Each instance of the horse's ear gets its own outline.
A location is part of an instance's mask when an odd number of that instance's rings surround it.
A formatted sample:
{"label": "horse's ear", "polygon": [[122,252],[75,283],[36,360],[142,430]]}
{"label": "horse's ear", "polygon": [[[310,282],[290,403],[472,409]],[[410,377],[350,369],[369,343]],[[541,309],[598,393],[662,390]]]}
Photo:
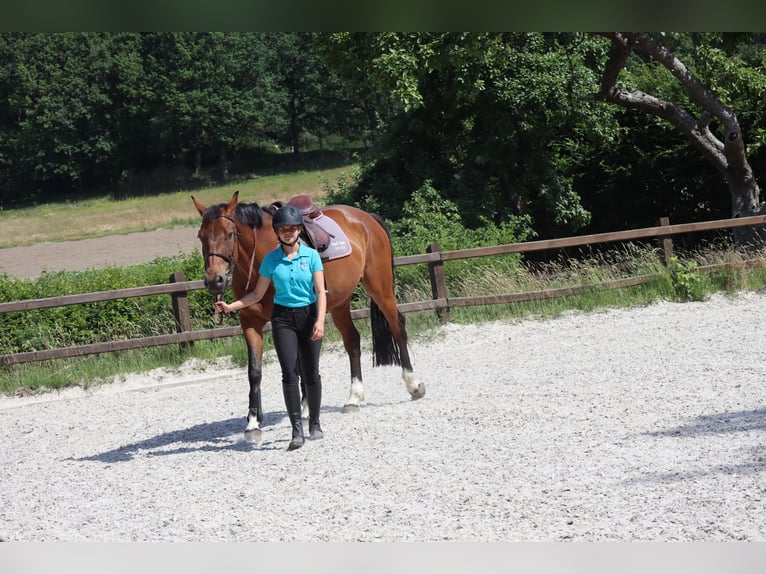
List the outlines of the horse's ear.
{"label": "horse's ear", "polygon": [[191,196],[192,200],[193,200],[194,204],[200,215],[204,215],[205,210],[206,212],[206,207],[199,202],[194,196]]}
{"label": "horse's ear", "polygon": [[239,191],[238,190],[233,193],[233,194],[231,199],[227,206],[227,210],[230,212],[234,209],[237,204]]}

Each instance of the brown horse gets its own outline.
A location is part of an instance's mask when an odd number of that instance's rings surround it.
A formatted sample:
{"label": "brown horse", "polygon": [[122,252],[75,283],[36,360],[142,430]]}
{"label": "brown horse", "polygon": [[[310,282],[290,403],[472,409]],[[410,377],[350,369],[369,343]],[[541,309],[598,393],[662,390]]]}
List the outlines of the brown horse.
{"label": "brown horse", "polygon": [[[371,299],[370,308],[374,365],[401,365],[405,388],[413,400],[425,396],[425,387],[415,376],[408,351],[404,317],[397,309],[394,293],[393,253],[388,229],[380,218],[354,207],[343,205],[322,207],[322,214],[335,222],[346,236],[352,251],[347,255],[324,262],[327,293],[327,308],[334,324],[340,332],[350,361],[351,373],[350,395],[343,412],[357,411],[365,396],[362,382],[360,336],[351,318],[350,300],[360,281]],[[239,203],[236,191],[229,202],[207,207],[191,196],[195,206],[203,219],[198,235],[205,267],[205,285],[210,293],[222,297],[230,282],[235,298],[239,299],[254,288],[257,282],[259,266],[265,254],[277,247],[278,243],[271,224],[272,210],[253,203]],[[274,295],[272,286],[260,302],[240,311],[240,323],[248,348],[249,407],[245,432],[247,439],[258,441],[261,436],[260,425],[263,419],[260,390],[262,373],[263,329],[270,318]]]}

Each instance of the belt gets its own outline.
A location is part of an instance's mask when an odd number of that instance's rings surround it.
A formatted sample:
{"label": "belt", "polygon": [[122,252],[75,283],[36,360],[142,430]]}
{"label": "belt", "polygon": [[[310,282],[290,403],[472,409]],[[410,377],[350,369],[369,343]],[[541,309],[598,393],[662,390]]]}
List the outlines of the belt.
{"label": "belt", "polygon": [[295,313],[304,311],[309,310],[316,304],[314,303],[305,306],[292,308],[284,306],[278,304],[274,304],[273,312],[278,312]]}

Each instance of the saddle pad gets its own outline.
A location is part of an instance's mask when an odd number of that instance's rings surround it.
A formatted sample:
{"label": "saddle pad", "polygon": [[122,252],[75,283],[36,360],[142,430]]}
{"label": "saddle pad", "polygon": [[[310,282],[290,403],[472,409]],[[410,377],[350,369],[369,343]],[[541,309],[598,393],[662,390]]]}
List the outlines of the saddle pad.
{"label": "saddle pad", "polygon": [[327,248],[319,254],[323,262],[344,257],[350,255],[352,249],[346,235],[339,225],[328,216],[323,213],[312,221],[327,232],[330,237],[330,242]]}

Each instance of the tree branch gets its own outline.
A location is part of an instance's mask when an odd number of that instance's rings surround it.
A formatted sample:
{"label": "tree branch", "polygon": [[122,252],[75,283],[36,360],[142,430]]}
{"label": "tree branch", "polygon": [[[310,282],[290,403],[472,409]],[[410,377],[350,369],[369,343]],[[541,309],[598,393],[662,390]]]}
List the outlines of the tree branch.
{"label": "tree branch", "polygon": [[614,48],[605,65],[599,92],[591,95],[588,99],[616,104],[627,109],[633,109],[661,117],[679,129],[725,177],[727,169],[727,160],[723,152],[725,147],[714,135],[708,126],[711,118],[711,112],[704,111],[698,120],[681,106],[663,100],[639,90],[627,92],[621,90],[616,86],[619,75],[636,43],[637,34],[607,33],[597,33],[611,40]]}
{"label": "tree branch", "polygon": [[723,151],[728,169],[732,170],[740,178],[752,177],[746,154],[741,131],[736,115],[711,92],[703,83],[699,81],[673,53],[658,43],[654,37],[647,33],[631,33],[626,35],[659,62],[679,81],[687,92],[704,110],[697,125],[705,127],[694,131],[701,134],[705,134],[708,146],[712,144],[709,138],[714,138],[708,127],[710,114],[714,115],[720,122],[723,128],[723,143],[715,139],[715,146],[719,151]]}
{"label": "tree branch", "polygon": [[[722,175],[729,186],[733,217],[766,212],[766,204],[760,202],[760,189],[749,163],[740,127],[735,114],[717,98],[715,94],[699,81],[677,57],[648,33],[612,32],[593,33],[610,39],[613,48],[604,66],[599,92],[588,96],[588,100],[609,102],[628,109],[638,110],[661,117],[681,131]],[[627,92],[617,87],[618,78],[635,46],[642,49],[663,66],[680,82],[686,92],[702,109],[697,119],[681,105],[668,102],[639,90]],[[759,237],[760,231],[750,230],[735,235],[738,242],[743,243],[758,237],[759,241],[765,241],[766,235]],[[714,116],[721,123],[723,139],[718,139],[709,127]]]}

